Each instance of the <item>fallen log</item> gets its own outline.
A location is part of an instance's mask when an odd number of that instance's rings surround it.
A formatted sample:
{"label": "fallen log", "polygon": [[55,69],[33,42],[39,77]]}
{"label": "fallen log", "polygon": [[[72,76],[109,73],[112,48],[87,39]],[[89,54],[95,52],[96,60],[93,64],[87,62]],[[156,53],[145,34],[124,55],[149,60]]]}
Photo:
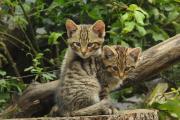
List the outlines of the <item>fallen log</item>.
{"label": "fallen log", "polygon": [[118,114],[114,115],[106,115],[90,116],[86,116],[70,117],[53,117],[49,118],[51,117],[34,118],[26,118],[10,119],[13,120],[45,120],[43,119],[50,120],[159,120],[157,112],[158,112],[157,110],[153,110],[141,109],[137,109],[135,110],[130,110],[122,111]]}
{"label": "fallen log", "polygon": [[129,76],[124,82],[123,84],[118,90],[125,88],[125,87],[133,85],[142,81],[146,80],[151,77],[157,74],[161,71],[178,62],[180,62],[180,34],[170,38],[169,39],[154,46],[148,49],[142,53],[141,59],[137,67]]}
{"label": "fallen log", "polygon": [[[141,81],[145,80],[150,77],[158,73],[171,65],[172,65],[177,62],[180,61],[180,34],[177,35],[159,44],[148,49],[142,53],[141,59],[137,67],[134,72],[131,73],[129,77],[125,80],[124,84],[120,88],[120,89],[127,86],[138,83]],[[16,113],[15,117],[30,117],[34,116],[39,117],[47,114],[50,110],[54,104],[54,92],[58,83],[58,81],[53,81],[51,82],[42,84],[34,85],[29,86],[23,93],[21,97],[19,99],[17,105],[19,108],[21,112]]]}
{"label": "fallen log", "polygon": [[54,95],[56,88],[58,84],[58,80],[47,83],[39,84],[33,84],[29,85],[19,98],[17,101],[17,103],[15,103],[6,109],[4,112],[0,113],[0,119],[1,117],[10,118],[14,118],[18,117],[19,118],[24,117],[28,118],[29,117],[38,117],[43,116],[49,113],[52,108],[52,105],[53,107],[55,103],[54,100]]}

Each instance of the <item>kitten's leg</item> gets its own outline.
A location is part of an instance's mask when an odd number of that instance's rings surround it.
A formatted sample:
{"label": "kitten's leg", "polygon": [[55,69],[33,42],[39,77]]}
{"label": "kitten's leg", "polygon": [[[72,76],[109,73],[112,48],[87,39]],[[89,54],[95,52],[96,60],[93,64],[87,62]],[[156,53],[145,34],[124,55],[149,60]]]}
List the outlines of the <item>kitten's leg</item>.
{"label": "kitten's leg", "polygon": [[51,110],[48,116],[50,117],[54,117],[58,116],[59,112],[59,108],[58,105],[54,105]]}
{"label": "kitten's leg", "polygon": [[109,108],[111,108],[111,103],[108,99],[104,99],[99,102],[95,104],[85,108],[83,108],[79,110],[75,111],[71,113],[71,116],[85,116],[92,115],[107,114],[112,114],[113,111]]}

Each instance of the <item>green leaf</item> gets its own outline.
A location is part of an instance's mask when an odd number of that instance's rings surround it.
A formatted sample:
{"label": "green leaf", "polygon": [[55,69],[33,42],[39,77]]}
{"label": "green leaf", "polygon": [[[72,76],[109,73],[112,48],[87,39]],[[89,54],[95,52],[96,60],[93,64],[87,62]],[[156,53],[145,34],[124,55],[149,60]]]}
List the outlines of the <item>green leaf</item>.
{"label": "green leaf", "polygon": [[149,17],[149,15],[146,11],[139,7],[138,10],[139,11],[143,13],[148,19]]}
{"label": "green leaf", "polygon": [[2,79],[0,81],[0,86],[2,86],[2,85],[6,84],[6,81]]}
{"label": "green leaf", "polygon": [[160,16],[160,11],[156,8],[152,8],[151,12],[153,12],[150,14],[153,14],[155,20],[158,20]]}
{"label": "green leaf", "polygon": [[112,41],[108,44],[117,44],[121,42],[121,37],[118,33],[117,35],[111,35],[110,37]]}
{"label": "green leaf", "polygon": [[100,9],[98,6],[96,6],[89,12],[87,12],[89,16],[90,17],[95,20],[102,19],[103,19],[101,14]]}
{"label": "green leaf", "polygon": [[0,96],[1,101],[2,100],[6,100],[10,98],[10,94],[8,93],[1,93]]}
{"label": "green leaf", "polygon": [[54,1],[60,5],[62,5],[66,2],[63,0],[56,0]]}
{"label": "green leaf", "polygon": [[6,72],[0,69],[0,76],[5,76],[6,74]]}
{"label": "green leaf", "polygon": [[133,22],[125,22],[125,26],[122,31],[122,33],[127,33],[131,32],[134,28],[135,26],[135,22],[131,21]]}
{"label": "green leaf", "polygon": [[5,103],[6,103],[6,100],[1,98],[0,100],[0,104]]}
{"label": "green leaf", "polygon": [[139,10],[138,9],[139,7],[135,4],[131,4],[130,6],[129,4],[128,10],[133,11]]}
{"label": "green leaf", "polygon": [[155,41],[164,40],[165,40],[169,37],[167,33],[162,29],[157,26],[153,26],[152,30],[151,34],[152,32],[152,36]]}
{"label": "green leaf", "polygon": [[25,2],[30,3],[35,3],[37,1],[35,0],[25,0]]}
{"label": "green leaf", "polygon": [[144,27],[141,26],[136,24],[136,28],[140,34],[142,36],[146,35],[147,32],[146,31],[144,28]]}
{"label": "green leaf", "polygon": [[57,77],[53,74],[49,73],[46,73],[42,74],[43,79],[47,80],[45,81],[52,80],[53,80]]}
{"label": "green leaf", "polygon": [[122,40],[121,43],[121,45],[125,47],[129,47],[129,44]]}
{"label": "green leaf", "polygon": [[173,25],[175,29],[177,34],[180,33],[180,24],[176,22],[172,22]]}
{"label": "green leaf", "polygon": [[145,17],[143,13],[139,11],[135,11],[134,13],[134,17],[135,17],[137,23],[143,26],[144,25],[144,21]]}
{"label": "green leaf", "polygon": [[18,26],[20,26],[24,28],[26,28],[26,25],[28,25],[28,23],[26,19],[24,17],[20,16],[14,16],[13,18],[13,22]]}
{"label": "green leaf", "polygon": [[25,8],[26,13],[29,13],[31,11],[31,7],[30,4],[23,4],[24,10]]}
{"label": "green leaf", "polygon": [[115,29],[113,28],[117,29],[118,28],[119,30],[119,26],[120,28],[122,24],[120,19],[117,19],[116,21],[111,24],[111,29]]}
{"label": "green leaf", "polygon": [[164,104],[160,104],[158,108],[161,110],[165,110],[169,112],[171,115],[171,116],[180,118],[180,108],[179,110],[180,106],[180,100],[176,99],[172,99],[174,100],[169,100],[165,103]]}
{"label": "green leaf", "polygon": [[60,37],[64,34],[62,33],[52,32],[49,37],[48,42],[48,44],[53,45],[54,44],[58,44],[58,41],[57,41],[59,37]]}
{"label": "green leaf", "polygon": [[34,68],[32,67],[34,66],[31,66],[29,67],[24,69],[25,72],[29,71]]}
{"label": "green leaf", "polygon": [[125,14],[121,16],[121,20],[122,22],[131,20],[133,15],[132,13],[127,13],[129,12],[125,13]]}
{"label": "green leaf", "polygon": [[162,34],[154,32],[153,32],[152,36],[153,34],[153,38],[155,41],[164,40],[165,40],[165,38]]}
{"label": "green leaf", "polygon": [[174,20],[176,20],[176,19],[180,14],[178,11],[171,11],[170,13],[169,11],[168,18],[168,22],[170,22]]}
{"label": "green leaf", "polygon": [[156,0],[148,0],[149,3],[154,4],[156,3]]}
{"label": "green leaf", "polygon": [[179,3],[180,3],[180,0],[174,0]]}
{"label": "green leaf", "polygon": [[42,53],[38,53],[35,58],[36,59],[38,59],[36,60],[42,59],[42,58],[44,54]]}

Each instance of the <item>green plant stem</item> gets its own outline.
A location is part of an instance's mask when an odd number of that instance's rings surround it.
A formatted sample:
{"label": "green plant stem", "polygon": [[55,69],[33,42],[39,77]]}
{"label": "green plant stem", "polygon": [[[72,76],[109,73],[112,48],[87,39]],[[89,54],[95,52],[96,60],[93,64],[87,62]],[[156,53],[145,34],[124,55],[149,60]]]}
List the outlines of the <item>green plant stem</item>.
{"label": "green plant stem", "polygon": [[30,31],[32,35],[33,40],[35,40],[35,45],[34,43],[35,48],[39,51],[39,48],[38,43],[35,36],[35,31],[29,18],[22,4],[22,1],[20,0],[18,0],[20,6],[23,12],[24,16],[28,22],[29,23]]}
{"label": "green plant stem", "polygon": [[[13,39],[24,46],[25,47],[30,50],[30,46],[27,45],[21,41],[21,40],[10,34],[3,32],[0,31],[0,34],[8,37]],[[8,38],[7,40],[9,40]]]}
{"label": "green plant stem", "polygon": [[43,60],[51,65],[56,68],[60,67],[59,66],[55,64],[53,64],[53,63],[48,60],[50,59],[48,59],[44,57],[43,56]]}
{"label": "green plant stem", "polygon": [[8,49],[4,43],[2,42],[0,42],[0,45],[2,45],[4,49],[4,53],[5,53],[8,59],[12,66],[12,68],[13,68],[15,73],[17,77],[18,77],[20,78],[16,80],[18,81],[22,81],[21,76],[16,65],[16,64],[13,59]]}
{"label": "green plant stem", "polygon": [[37,52],[33,46],[28,36],[24,30],[20,25],[19,27],[24,34],[26,39],[32,50],[35,55],[37,54]]}

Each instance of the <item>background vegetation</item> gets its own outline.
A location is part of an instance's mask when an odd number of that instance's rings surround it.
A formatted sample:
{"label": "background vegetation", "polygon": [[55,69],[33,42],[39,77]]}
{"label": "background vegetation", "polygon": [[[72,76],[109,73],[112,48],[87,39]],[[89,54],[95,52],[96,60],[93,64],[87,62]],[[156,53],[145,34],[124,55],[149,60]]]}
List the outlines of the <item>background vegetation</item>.
{"label": "background vegetation", "polygon": [[[156,44],[165,40],[170,37],[180,33],[180,0],[4,0],[0,2],[0,111],[2,111],[6,108],[8,104],[12,102],[15,97],[22,92],[25,87],[32,82],[46,82],[57,79],[60,65],[64,55],[67,46],[66,43],[66,32],[64,24],[67,18],[73,19],[77,23],[92,23],[96,20],[101,19],[106,23],[106,44],[120,44],[124,46],[136,47],[139,46],[144,50]],[[180,98],[179,94],[180,78],[180,65],[176,65],[168,70],[163,72],[155,77],[155,80],[162,80],[168,83],[172,89],[168,89],[167,93],[163,93],[162,96],[173,93],[173,97],[163,97],[163,100],[153,100],[153,104],[146,105],[143,99],[146,99],[150,91],[145,82],[141,85],[144,89],[140,90],[135,87],[125,89],[112,95],[117,100],[122,102],[126,102],[134,103],[135,107],[153,107],[161,110],[162,119],[169,117],[180,118]],[[132,100],[128,98],[134,98]]]}

